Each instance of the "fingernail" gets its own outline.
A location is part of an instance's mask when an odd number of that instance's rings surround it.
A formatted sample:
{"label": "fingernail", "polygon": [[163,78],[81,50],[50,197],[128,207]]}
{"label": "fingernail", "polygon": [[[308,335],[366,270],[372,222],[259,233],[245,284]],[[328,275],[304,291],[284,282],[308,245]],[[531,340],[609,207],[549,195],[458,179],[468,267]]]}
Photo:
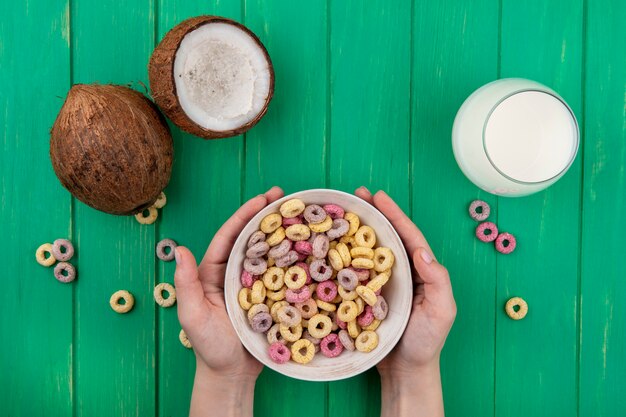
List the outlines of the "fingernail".
{"label": "fingernail", "polygon": [[371,195],[371,194],[370,190],[366,187],[364,186],[362,186],[359,188],[365,191],[369,194]]}
{"label": "fingernail", "polygon": [[432,264],[430,263],[434,260],[433,259],[431,255],[427,250],[423,249],[420,251],[420,255],[424,261],[428,264]]}
{"label": "fingernail", "polygon": [[175,260],[177,265],[180,264],[180,256],[179,252],[177,248],[174,249]]}

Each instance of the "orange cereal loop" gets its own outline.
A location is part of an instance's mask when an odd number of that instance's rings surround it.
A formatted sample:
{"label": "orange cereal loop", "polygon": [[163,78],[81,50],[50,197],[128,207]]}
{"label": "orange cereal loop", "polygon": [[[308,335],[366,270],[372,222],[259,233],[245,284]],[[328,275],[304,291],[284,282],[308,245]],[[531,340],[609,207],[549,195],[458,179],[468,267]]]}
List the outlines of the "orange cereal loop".
{"label": "orange cereal loop", "polygon": [[122,314],[126,313],[133,309],[134,303],[134,299],[133,295],[129,292],[125,290],[119,290],[112,294],[110,298],[110,305],[113,310],[118,313]]}
{"label": "orange cereal loop", "polygon": [[276,213],[272,213],[264,217],[261,221],[260,225],[260,229],[262,232],[267,234],[272,233],[282,226],[282,218],[280,214]]}
{"label": "orange cereal loop", "polygon": [[310,340],[306,339],[300,339],[293,343],[291,347],[291,359],[295,362],[301,364],[306,364],[310,362],[313,358],[315,354],[315,348],[313,344]]}
{"label": "orange cereal loop", "polygon": [[390,273],[386,272],[382,272],[379,274],[369,282],[368,282],[366,286],[370,289],[375,292],[379,290],[383,286],[387,283],[390,277]]}
{"label": "orange cereal loop", "polygon": [[346,300],[350,301],[355,300],[358,296],[358,295],[355,290],[347,291],[343,286],[339,285],[338,288],[338,293],[340,297],[344,300]]}
{"label": "orange cereal loop", "polygon": [[315,224],[309,223],[309,227],[312,232],[318,233],[322,233],[326,232],[332,228],[333,219],[329,216],[328,215],[323,222]]}
{"label": "orange cereal loop", "polygon": [[339,271],[344,268],[344,265],[341,257],[336,249],[330,249],[328,252],[328,259],[330,264],[335,271]]}
{"label": "orange cereal loop", "polygon": [[247,311],[248,310],[252,307],[251,292],[252,291],[248,288],[243,287],[239,292],[238,295],[238,301],[241,308]]}
{"label": "orange cereal loop", "polygon": [[291,342],[295,342],[301,338],[303,329],[300,324],[290,327],[281,323],[279,329],[281,335],[286,341]]}
{"label": "orange cereal loop", "polygon": [[271,247],[275,246],[281,243],[285,238],[285,230],[282,226],[277,229],[270,235],[266,238],[266,243]]}
{"label": "orange cereal loop", "polygon": [[56,262],[56,258],[52,255],[52,244],[48,243],[44,243],[36,251],[36,259],[39,264],[46,267],[50,267]]}
{"label": "orange cereal loop", "polygon": [[359,269],[373,269],[374,267],[374,261],[370,259],[364,258],[353,258],[351,264],[352,267]]}
{"label": "orange cereal loop", "polygon": [[276,291],[268,290],[266,292],[266,298],[273,301],[281,301],[285,299],[287,287],[283,286],[280,290]]}
{"label": "orange cereal loop", "polygon": [[358,335],[355,341],[355,346],[358,351],[365,352],[370,352],[378,346],[378,335],[373,331],[369,330],[365,330]]}
{"label": "orange cereal loop", "polygon": [[360,314],[364,311],[365,305],[365,303],[361,297],[357,294],[357,298],[354,301],[358,308],[358,314]]}
{"label": "orange cereal loop", "polygon": [[192,345],[186,334],[184,330],[181,329],[180,333],[179,331],[179,339],[181,343],[185,348],[190,349],[192,348]]}
{"label": "orange cereal loop", "polygon": [[324,311],[327,312],[335,311],[336,310],[336,306],[334,304],[317,299],[315,301],[319,309]]}
{"label": "orange cereal loop", "polygon": [[279,209],[281,215],[286,218],[292,218],[302,214],[305,208],[305,204],[299,199],[290,199],[282,204]]}
{"label": "orange cereal loop", "polygon": [[360,221],[359,217],[355,214],[350,212],[346,212],[343,218],[349,222],[349,229],[347,233],[346,232],[346,236],[350,237],[354,235],[357,231],[358,230],[360,225]]}
{"label": "orange cereal loop", "polygon": [[[157,304],[163,307],[171,307],[176,301],[176,293],[175,289],[171,284],[167,283],[160,283],[155,286],[153,293],[154,299]],[[170,295],[166,298],[163,297],[163,292],[165,291]]]}
{"label": "orange cereal loop", "polygon": [[331,318],[323,314],[317,314],[309,319],[308,327],[307,327],[309,334],[315,338],[321,339],[331,333],[332,329],[332,322]]}
{"label": "orange cereal loop", "polygon": [[[136,220],[141,224],[151,224],[155,222],[158,217],[158,212],[156,207],[152,206],[135,215]],[[148,213],[147,215],[143,215],[146,210]]]}
{"label": "orange cereal loop", "polygon": [[302,224],[295,224],[288,227],[285,231],[286,236],[292,241],[296,242],[297,241],[304,241],[309,239],[311,231],[306,225]]}
{"label": "orange cereal loop", "polygon": [[360,285],[356,288],[357,295],[358,294],[368,305],[373,306],[377,301],[377,297],[374,291],[366,286]]}
{"label": "orange cereal loop", "polygon": [[[528,305],[525,300],[520,297],[513,297],[507,301],[505,308],[507,314],[511,319],[516,320],[521,320],[527,315],[528,311]],[[516,310],[515,306],[517,308],[517,312]]]}
{"label": "orange cereal loop", "polygon": [[354,258],[360,258],[373,259],[374,257],[374,252],[375,251],[370,248],[361,246],[358,246],[350,250],[350,255]]}
{"label": "orange cereal loop", "polygon": [[361,226],[354,235],[356,244],[360,246],[368,248],[372,248],[376,243],[376,235],[374,231],[371,227],[367,226]]}
{"label": "orange cereal loop", "polygon": [[373,259],[374,263],[374,269],[379,272],[382,272],[390,269],[394,265],[395,258],[391,249],[384,247],[379,247],[374,250],[374,255]]}
{"label": "orange cereal loop", "polygon": [[285,273],[283,269],[278,267],[269,267],[263,275],[263,284],[265,285],[266,289],[274,291],[279,291],[283,287],[284,281],[284,277]]}

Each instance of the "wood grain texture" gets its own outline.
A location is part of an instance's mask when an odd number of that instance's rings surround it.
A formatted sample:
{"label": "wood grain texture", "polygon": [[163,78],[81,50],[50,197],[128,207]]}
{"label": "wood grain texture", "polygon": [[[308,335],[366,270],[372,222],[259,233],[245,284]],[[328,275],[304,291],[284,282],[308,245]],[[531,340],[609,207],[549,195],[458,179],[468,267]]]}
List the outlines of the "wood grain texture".
{"label": "wood grain texture", "polygon": [[[0,414],[22,416],[48,415],[53,416],[71,416],[74,398],[72,374],[73,361],[72,320],[74,284],[62,284],[55,280],[52,267],[46,268],[35,262],[35,252],[40,244],[71,236],[70,217],[70,196],[56,179],[48,156],[49,132],[70,83],[68,1],[51,2],[37,0],[29,2],[3,2],[0,17],[0,235],[4,240],[3,275],[0,299]],[[78,247],[72,263],[81,255]]]}
{"label": "wood grain texture", "polygon": [[457,166],[451,147],[451,132],[456,113],[464,100],[476,89],[497,78],[498,42],[498,2],[494,0],[484,0],[469,2],[415,2],[414,16],[412,107],[412,208],[413,220],[423,231],[439,261],[449,269],[458,311],[456,319],[443,351],[441,361],[445,408],[448,416],[493,416],[494,392],[494,368],[496,256],[492,246],[486,245],[475,238],[474,231],[477,224],[469,217],[467,209],[472,200],[479,198],[489,202],[494,218],[497,212],[497,202],[495,197],[480,190],[468,181]]}
{"label": "wood grain texture", "polygon": [[626,3],[608,0],[588,1],[586,19],[585,107],[584,144],[584,187],[583,191],[581,305],[582,312],[580,369],[579,416],[622,416],[626,407],[624,380],[626,373],[626,316],[624,305],[626,294],[626,262],[624,258],[623,238],[626,227],[626,180],[625,175],[626,155],[626,39],[623,22],[626,18]]}
{"label": "wood grain texture", "polygon": [[[326,65],[326,10],[323,2],[294,2],[287,0],[272,1],[264,0],[246,0],[244,24],[257,34],[269,52],[275,69],[276,84],[274,97],[266,115],[255,128],[246,133],[245,181],[244,190],[246,198],[252,197],[278,184],[288,193],[306,189],[323,187],[325,182],[326,108],[327,92]],[[305,382],[287,378],[266,368],[257,381],[255,396],[255,415],[266,416],[284,415],[317,416],[326,416],[326,383]],[[315,406],[305,406],[313,397]],[[282,402],[276,398],[289,399]]]}
{"label": "wood grain texture", "polygon": [[[580,156],[564,177],[545,191],[523,198],[499,198],[497,221],[500,232],[510,232],[516,235],[518,243],[516,251],[509,255],[498,255],[496,312],[496,415],[570,416],[576,414],[577,376],[577,314],[579,235],[580,214],[581,162]],[[523,4],[505,0],[502,9],[501,38],[501,77],[519,76],[539,81],[551,87],[565,99],[580,119],[581,103],[582,31],[582,1],[527,2]],[[503,310],[507,299],[519,295],[529,304],[529,312],[525,319],[517,322],[510,320]]]}
{"label": "wood grain texture", "polygon": [[[162,215],[157,227],[157,239],[170,238],[189,248],[200,262],[214,234],[225,220],[238,208],[240,201],[241,169],[243,157],[243,136],[207,141],[186,133],[171,124],[175,148],[175,158],[171,182],[165,191],[169,202],[162,211]],[[174,307],[166,309],[156,308],[159,326],[157,343],[158,355],[158,386],[156,396],[159,416],[188,416],[195,369],[195,356],[192,351],[183,347],[178,338],[181,327]],[[157,43],[169,29],[188,17],[206,14],[212,14],[241,20],[241,1],[231,0],[207,4],[179,0],[175,1],[160,1],[157,8]],[[157,261],[157,281],[173,283],[175,263]]]}
{"label": "wood grain texture", "polygon": [[[76,328],[76,416],[100,416],[105,409],[109,415],[130,416],[154,415],[155,411],[155,343],[156,333],[155,310],[152,294],[155,280],[155,225],[140,225],[134,218],[106,215],[76,201],[75,226],[77,231],[76,242],[81,250],[80,277],[77,283],[75,324]],[[130,3],[96,2],[77,0],[72,2],[72,47],[74,83],[132,83],[141,90],[140,82],[147,83],[146,63],[154,44],[154,26],[153,3],[147,0]],[[115,313],[109,306],[109,296],[121,288],[129,291],[135,296],[135,305],[132,311],[124,315]]]}

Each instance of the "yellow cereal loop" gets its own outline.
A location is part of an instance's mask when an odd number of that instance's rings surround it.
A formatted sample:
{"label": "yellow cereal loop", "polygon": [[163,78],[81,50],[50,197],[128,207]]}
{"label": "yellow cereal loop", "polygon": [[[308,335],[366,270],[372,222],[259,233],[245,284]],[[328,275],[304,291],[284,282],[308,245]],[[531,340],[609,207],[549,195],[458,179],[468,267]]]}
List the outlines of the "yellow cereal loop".
{"label": "yellow cereal loop", "polygon": [[344,265],[341,257],[336,249],[330,249],[328,252],[328,259],[330,264],[335,271],[339,271],[344,268]]}
{"label": "yellow cereal loop", "polygon": [[265,305],[269,308],[267,309],[271,309],[271,308],[276,301],[272,300],[274,299],[266,298],[265,303]]}
{"label": "yellow cereal loop", "polygon": [[309,323],[307,328],[309,332],[309,334],[315,338],[321,339],[331,333],[332,329],[332,322],[331,318],[325,315],[321,314],[317,314],[309,319]]}
{"label": "yellow cereal loop", "polygon": [[283,287],[284,281],[284,277],[285,273],[283,269],[278,267],[269,267],[263,275],[263,283],[268,290],[279,291]]}
{"label": "yellow cereal loop", "polygon": [[339,242],[344,244],[353,247],[357,246],[354,240],[354,237],[352,236],[343,235],[339,240]]}
{"label": "yellow cereal loop", "polygon": [[355,346],[358,351],[365,352],[370,352],[378,346],[378,334],[371,330],[367,330],[360,333],[357,337],[355,341]]}
{"label": "yellow cereal loop", "polygon": [[349,228],[347,234],[346,232],[346,236],[352,236],[356,233],[359,228],[360,224],[360,220],[358,216],[354,213],[350,212],[346,212],[344,215],[344,219],[348,221],[349,223]]}
{"label": "yellow cereal loop", "polygon": [[362,330],[365,330],[374,331],[378,328],[382,321],[378,319],[374,319],[371,324],[362,328]]}
{"label": "yellow cereal loop", "polygon": [[340,304],[343,300],[342,298],[338,293],[332,301],[330,302],[334,304]]}
{"label": "yellow cereal loop", "polygon": [[278,312],[282,307],[290,305],[289,304],[289,303],[285,301],[276,301],[270,309],[270,314],[274,322],[278,322]]}
{"label": "yellow cereal loop", "polygon": [[311,283],[313,284],[309,284],[309,288],[310,294],[315,294],[316,290],[318,284],[316,283]]}
{"label": "yellow cereal loop", "polygon": [[290,327],[283,324],[280,324],[279,330],[281,335],[286,341],[291,342],[295,342],[301,338],[303,329],[300,324]]}
{"label": "yellow cereal loop", "polygon": [[309,223],[309,227],[312,232],[318,233],[322,233],[326,232],[332,228],[332,224],[333,222],[331,217],[327,216],[323,222],[315,224]]}
{"label": "yellow cereal loop", "polygon": [[252,307],[251,294],[251,292],[249,288],[244,287],[239,291],[238,296],[238,301],[241,308],[247,311],[248,310]]}
{"label": "yellow cereal loop", "polygon": [[295,242],[296,241],[303,241],[309,239],[311,230],[306,225],[302,224],[295,224],[288,227],[285,231],[286,236],[291,240]]}
{"label": "yellow cereal loop", "polygon": [[179,339],[181,343],[185,348],[190,349],[192,348],[192,345],[188,337],[183,329],[181,329],[181,331],[179,333]]}
{"label": "yellow cereal loop", "polygon": [[279,244],[284,240],[285,236],[285,230],[282,226],[277,229],[270,235],[267,237],[266,242],[270,246],[274,246]]}
{"label": "yellow cereal loop", "polygon": [[357,297],[354,301],[358,308],[358,314],[360,314],[364,311],[365,305],[365,303],[362,298],[358,297],[358,293],[357,295]]}
{"label": "yellow cereal loop", "polygon": [[307,273],[302,267],[298,266],[291,266],[285,273],[284,282],[286,286],[290,289],[295,290],[303,287],[306,283],[307,277]]}
{"label": "yellow cereal loop", "polygon": [[249,310],[248,309],[247,317],[249,321],[257,314],[263,312],[269,312],[269,307],[265,304],[253,304]]}
{"label": "yellow cereal loop", "polygon": [[374,231],[371,227],[367,226],[361,226],[354,235],[356,244],[363,247],[371,248],[375,245],[376,241],[376,235]]}
{"label": "yellow cereal loop", "polygon": [[377,301],[377,297],[374,291],[366,286],[360,285],[356,288],[357,295],[358,294],[368,305],[373,306]]}
{"label": "yellow cereal loop", "polygon": [[370,288],[371,290],[375,292],[379,290],[383,286],[387,283],[390,277],[390,273],[386,272],[381,272],[381,273],[367,283],[366,287]]}
{"label": "yellow cereal loop", "polygon": [[374,264],[374,269],[379,272],[385,271],[391,268],[394,264],[395,258],[391,249],[384,247],[379,247],[374,250],[374,258],[373,256]]}
{"label": "yellow cereal loop", "polygon": [[355,290],[349,291],[344,288],[340,285],[338,287],[338,294],[343,300],[347,300],[350,301],[355,300],[358,296],[358,295]]}
{"label": "yellow cereal loop", "polygon": [[267,260],[267,266],[268,268],[274,266],[275,266],[275,259],[270,257]]}
{"label": "yellow cereal loop", "polygon": [[299,199],[292,199],[285,202],[280,206],[279,210],[282,216],[286,218],[292,218],[302,214],[305,208],[305,204]]}
{"label": "yellow cereal loop", "polygon": [[354,339],[360,334],[361,330],[361,329],[356,320],[353,320],[347,323],[347,329],[350,336]]}
{"label": "yellow cereal loop", "polygon": [[309,320],[305,319],[302,319],[301,322],[301,326],[304,328],[308,328],[308,326]]}
{"label": "yellow cereal loop", "polygon": [[356,319],[358,315],[358,307],[354,301],[343,301],[339,306],[337,312],[337,316],[341,321],[348,322],[352,321]]}
{"label": "yellow cereal loop", "polygon": [[336,249],[340,256],[342,260],[343,265],[346,266],[350,265],[351,263],[352,258],[351,257],[350,250],[346,244],[344,243],[337,243],[336,247],[333,249]]}
{"label": "yellow cereal loop", "polygon": [[280,290],[276,291],[268,290],[266,292],[266,298],[274,301],[280,301],[285,299],[286,291],[287,288],[284,285]]}
{"label": "yellow cereal loop", "polygon": [[364,258],[353,258],[351,264],[354,268],[363,269],[373,269],[374,267],[374,261],[370,259]]}
{"label": "yellow cereal loop", "polygon": [[329,243],[329,248],[332,249],[336,249],[338,242],[334,240]]}
{"label": "yellow cereal loop", "polygon": [[[136,220],[141,224],[151,224],[155,222],[158,217],[158,211],[156,207],[152,206],[135,215]],[[147,209],[149,215],[145,216],[144,217],[144,213]]]}
{"label": "yellow cereal loop", "polygon": [[253,304],[259,304],[264,302],[266,295],[266,289],[264,283],[260,280],[256,280],[253,285],[250,292],[250,299]]}
{"label": "yellow cereal loop", "polygon": [[272,233],[282,226],[282,218],[280,214],[276,213],[272,213],[264,217],[261,221],[260,225],[260,229],[262,232],[267,234]]}
{"label": "yellow cereal loop", "polygon": [[354,258],[360,258],[373,259],[374,257],[374,252],[375,251],[370,248],[365,247],[361,246],[357,246],[350,250],[350,255]]}
{"label": "yellow cereal loop", "polygon": [[295,362],[301,364],[306,364],[310,362],[313,358],[315,354],[315,348],[312,342],[306,339],[300,339],[294,343],[291,347],[291,359]]}
{"label": "yellow cereal loop", "polygon": [[52,244],[48,243],[44,243],[36,251],[36,259],[39,264],[46,267],[50,267],[56,262],[56,258],[52,255]]}
{"label": "yellow cereal loop", "polygon": [[336,310],[336,306],[333,304],[322,300],[316,299],[316,303],[319,309],[327,312],[331,312]]}

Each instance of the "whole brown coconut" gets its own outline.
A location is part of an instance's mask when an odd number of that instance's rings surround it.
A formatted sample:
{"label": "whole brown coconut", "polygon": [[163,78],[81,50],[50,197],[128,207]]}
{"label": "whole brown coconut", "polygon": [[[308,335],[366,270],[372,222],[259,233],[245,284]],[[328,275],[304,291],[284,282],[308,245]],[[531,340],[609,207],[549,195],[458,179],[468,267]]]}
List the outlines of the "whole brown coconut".
{"label": "whole brown coconut", "polygon": [[152,98],[170,120],[185,131],[207,139],[221,138],[239,135],[253,127],[265,114],[274,91],[274,72],[269,55],[257,36],[244,26],[232,20],[215,16],[200,16],[185,20],[167,33],[152,54],[149,64],[149,76]]}
{"label": "whole brown coconut", "polygon": [[173,155],[173,146],[171,134],[163,117],[153,103],[141,94],[127,87],[111,85],[75,85],[70,90],[51,131],[50,154],[54,171],[65,188],[79,200],[96,209],[116,215],[130,215],[141,211],[153,204],[170,179]]}

